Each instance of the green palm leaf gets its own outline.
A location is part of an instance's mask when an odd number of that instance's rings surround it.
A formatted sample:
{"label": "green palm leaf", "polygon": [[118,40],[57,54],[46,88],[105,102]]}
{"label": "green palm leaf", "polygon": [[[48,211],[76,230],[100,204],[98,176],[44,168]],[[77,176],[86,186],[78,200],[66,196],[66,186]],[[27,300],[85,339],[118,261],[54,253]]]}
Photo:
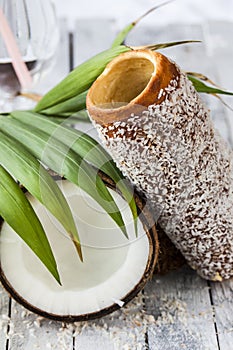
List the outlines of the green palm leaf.
{"label": "green palm leaf", "polygon": [[199,79],[190,74],[187,75],[190,80],[193,84],[196,90],[201,93],[207,93],[215,95],[216,94],[221,94],[233,96],[233,92],[226,91],[216,87],[212,87],[207,85],[204,83]]}
{"label": "green palm leaf", "polygon": [[[71,211],[67,202],[61,191],[56,183],[44,168],[32,154],[32,152],[28,151],[21,143],[0,131],[0,146],[1,150],[0,155],[0,164],[11,173],[13,177],[20,181],[29,192],[36,198],[53,214],[66,230],[72,239],[74,243],[81,260],[82,260],[82,256],[81,247],[78,235]],[[6,117],[1,117],[1,120],[6,120]]]}
{"label": "green palm leaf", "polygon": [[88,91],[84,91],[78,95],[51,107],[45,110],[43,110],[43,114],[48,115],[60,116],[64,116],[68,115],[69,116],[76,113],[81,110],[84,110],[86,107],[86,96]]}
{"label": "green palm leaf", "polygon": [[101,205],[121,229],[123,233],[127,236],[127,232],[121,214],[108,189],[98,175],[97,171],[81,157],[64,144],[50,135],[38,129],[7,117],[2,117],[0,120],[0,128],[23,144],[33,155],[39,159],[51,169],[57,173],[63,176],[84,190]]}
{"label": "green palm leaf", "polygon": [[[146,49],[154,51],[162,49],[167,48],[174,46],[182,45],[192,43],[199,43],[202,41],[196,40],[182,40],[184,41],[169,42],[156,44],[152,44],[139,47],[137,48],[140,49]],[[132,49],[134,48],[132,47],[131,47]]]}
{"label": "green palm leaf", "polygon": [[153,7],[146,12],[137,19],[124,27],[118,34],[114,40],[112,44],[112,47],[115,47],[123,44],[124,41],[129,33],[141,20],[154,11],[168,4],[174,0],[170,0]]}
{"label": "green palm leaf", "polygon": [[35,111],[40,112],[76,96],[87,90],[92,84],[95,80],[103,71],[107,64],[115,57],[122,53],[130,50],[130,48],[123,46],[118,46],[102,52],[88,60],[83,63],[77,67],[63,80],[56,86],[46,94],[36,106]]}
{"label": "green palm leaf", "polygon": [[60,279],[55,260],[49,243],[43,228],[30,203],[27,199],[25,195],[17,184],[7,171],[0,165],[0,213],[4,220],[8,223],[33,251],[46,267],[58,282],[60,284]]}
{"label": "green palm leaf", "polygon": [[75,129],[69,128],[60,124],[54,123],[51,119],[32,112],[17,111],[12,113],[12,117],[17,119],[28,125],[33,126],[59,140],[84,159],[108,175],[116,184],[118,188],[129,205],[135,222],[135,230],[137,233],[137,207],[132,192],[132,186],[123,176],[119,169],[118,169],[110,156],[98,142],[88,135]]}

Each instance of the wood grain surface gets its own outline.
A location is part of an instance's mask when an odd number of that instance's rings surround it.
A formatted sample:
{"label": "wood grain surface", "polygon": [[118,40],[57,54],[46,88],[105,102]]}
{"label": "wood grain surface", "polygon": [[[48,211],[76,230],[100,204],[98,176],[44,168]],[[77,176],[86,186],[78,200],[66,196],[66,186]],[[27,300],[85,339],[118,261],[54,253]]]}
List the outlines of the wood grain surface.
{"label": "wood grain surface", "polygon": [[[202,279],[186,265],[181,269],[163,276],[155,276],[142,293],[126,307],[100,320],[70,325],[49,321],[31,313],[9,298],[5,291],[0,287],[0,350],[31,350],[35,349],[80,350],[138,350],[142,349],[159,350],[233,350],[233,280],[222,283],[210,283]],[[233,90],[233,74],[232,70],[233,52],[233,23],[219,22],[211,22],[200,25],[172,25],[161,27],[148,27],[141,25],[130,34],[127,42],[133,45],[138,45],[177,40],[194,39],[203,40],[201,44],[188,45],[169,49],[163,53],[170,56],[180,64],[184,70],[201,72],[215,79],[217,83],[226,88]],[[68,32],[65,20],[60,22],[61,32],[61,39],[53,69],[47,75],[36,88],[37,92],[43,93],[53,86],[65,76],[71,68],[96,53],[109,47],[117,30],[113,19],[105,20],[89,20],[77,21],[76,26],[72,32]],[[225,108],[217,99],[204,97],[212,111],[212,115],[216,126],[228,142],[232,144],[233,126],[233,112]],[[227,102],[233,105],[232,99],[228,98]]]}

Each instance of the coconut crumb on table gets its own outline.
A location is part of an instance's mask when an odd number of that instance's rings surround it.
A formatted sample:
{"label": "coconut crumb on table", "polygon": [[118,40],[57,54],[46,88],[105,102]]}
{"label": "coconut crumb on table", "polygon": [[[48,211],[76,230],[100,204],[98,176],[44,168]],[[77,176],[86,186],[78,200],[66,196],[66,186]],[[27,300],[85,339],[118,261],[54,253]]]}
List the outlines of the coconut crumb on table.
{"label": "coconut crumb on table", "polygon": [[[22,333],[9,332],[9,339],[19,338],[19,343],[26,335],[27,331],[29,335],[34,349],[39,349],[41,340],[39,335],[46,330],[48,342],[42,346],[48,349],[67,350],[67,344],[73,343],[72,339],[75,338],[76,346],[76,350],[84,349],[81,344],[92,344],[96,343],[95,349],[102,349],[101,344],[107,344],[110,349],[119,350],[123,349],[132,350],[145,350],[145,334],[149,326],[155,323],[154,316],[146,313],[144,309],[144,296],[141,292],[136,298],[127,305],[115,312],[98,320],[82,322],[77,322],[73,324],[57,323],[31,313],[23,309],[17,314],[23,319],[10,322],[12,329],[17,332],[20,321],[23,324]],[[5,316],[4,321],[6,328],[9,322],[9,318]],[[50,339],[49,333],[53,334]],[[56,335],[54,338],[54,330]],[[33,335],[33,341],[31,337]]]}
{"label": "coconut crumb on table", "polygon": [[[61,347],[64,341],[64,338],[71,335],[77,339],[77,350],[82,349],[78,347],[79,342],[81,345],[83,339],[87,340],[93,338],[97,341],[95,349],[103,349],[97,345],[104,344],[112,345],[114,350],[119,350],[123,349],[132,350],[145,350],[147,347],[145,340],[145,336],[150,328],[153,332],[154,327],[161,329],[171,328],[170,333],[174,332],[170,326],[180,322],[186,328],[188,318],[187,317],[187,312],[186,303],[177,299],[172,300],[164,298],[160,309],[160,315],[155,319],[154,315],[147,313],[144,308],[145,296],[141,292],[136,298],[123,308],[108,316],[106,316],[99,320],[83,322],[71,324],[64,324],[59,330],[57,335],[58,339],[58,343]],[[191,333],[189,337],[193,337]]]}
{"label": "coconut crumb on table", "polygon": [[[139,349],[145,349],[145,334],[149,325],[150,324],[154,323],[154,316],[146,313],[144,309],[144,296],[141,292],[137,297],[123,308],[122,308],[110,315],[106,316],[99,320],[77,323],[73,325],[68,325],[74,332],[73,336],[77,338],[77,344],[81,341],[82,338],[89,337],[95,337],[104,343],[112,346],[114,350],[123,349],[132,350]],[[97,349],[101,349],[100,348],[98,343]]]}
{"label": "coconut crumb on table", "polygon": [[159,326],[166,324],[173,324],[178,321],[185,325],[187,325],[187,319],[188,321],[187,314],[187,304],[184,302],[178,299],[169,299],[171,300],[166,299],[162,299],[163,302],[159,309],[161,311],[161,315],[159,316],[155,322],[156,325]]}
{"label": "coconut crumb on table", "polygon": [[180,349],[195,350],[204,350],[201,344],[201,339],[200,335],[189,328],[190,315],[188,311],[186,302],[183,301],[177,298],[169,298],[160,298],[159,305],[159,314],[155,320],[155,324],[148,328],[148,333],[149,343],[152,347],[150,348],[158,350],[164,348],[167,350],[176,350]]}
{"label": "coconut crumb on table", "polygon": [[[144,350],[148,349],[148,345],[146,341],[146,334],[148,334],[148,338],[152,345],[151,349],[158,349],[153,345],[153,341],[157,340],[161,342],[165,339],[169,342],[176,341],[180,349],[207,350],[201,346],[201,341],[200,334],[195,333],[189,329],[188,325],[191,317],[207,317],[206,312],[200,312],[198,316],[190,315],[188,311],[186,302],[175,297],[159,297],[156,315],[154,315],[145,310],[145,306],[151,299],[150,295],[144,295],[142,291],[137,297],[122,308],[115,312],[98,320],[79,322],[72,324],[54,322],[32,313],[20,307],[12,310],[16,317],[14,321],[9,319],[7,315],[0,315],[0,327],[4,328],[7,336],[10,340],[18,338],[18,344],[23,343],[25,336],[30,338],[30,342],[32,349],[41,349],[42,344],[45,349],[62,350],[68,350],[68,344],[75,342],[75,350],[84,350],[86,345],[88,350],[93,349],[97,350],[105,348],[109,350]],[[23,326],[18,333],[19,326],[19,321]],[[7,328],[10,324],[10,330],[7,335]],[[45,337],[47,337],[47,342],[44,344]],[[193,343],[197,345],[190,347]],[[156,282],[161,281],[156,278]],[[232,328],[227,331],[232,332]],[[43,335],[40,340],[40,334]]]}
{"label": "coconut crumb on table", "polygon": [[0,331],[4,331],[2,332],[7,336],[8,331],[8,327],[10,320],[9,316],[5,314],[1,314],[3,315],[0,315]]}

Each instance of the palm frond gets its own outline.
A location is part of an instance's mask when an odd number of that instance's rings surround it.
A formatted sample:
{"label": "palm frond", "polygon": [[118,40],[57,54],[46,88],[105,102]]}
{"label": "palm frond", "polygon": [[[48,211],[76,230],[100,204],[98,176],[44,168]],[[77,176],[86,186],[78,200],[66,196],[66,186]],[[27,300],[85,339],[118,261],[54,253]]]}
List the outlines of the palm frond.
{"label": "palm frond", "polygon": [[[95,200],[101,205],[121,229],[123,233],[127,236],[126,228],[120,212],[108,189],[99,176],[97,171],[78,154],[76,153],[68,146],[53,137],[53,135],[48,134],[32,126],[30,126],[9,117],[0,119],[0,130],[2,129],[10,136],[12,142],[18,142],[22,147],[26,149],[29,155],[37,158],[52,170],[77,185],[90,195]],[[19,152],[23,151],[21,148]],[[21,175],[19,171],[19,176]]]}
{"label": "palm frond", "polygon": [[9,173],[0,165],[0,212],[2,217],[24,241],[32,250],[42,262],[60,285],[61,283],[55,259],[45,232],[41,224],[30,203],[21,189]]}

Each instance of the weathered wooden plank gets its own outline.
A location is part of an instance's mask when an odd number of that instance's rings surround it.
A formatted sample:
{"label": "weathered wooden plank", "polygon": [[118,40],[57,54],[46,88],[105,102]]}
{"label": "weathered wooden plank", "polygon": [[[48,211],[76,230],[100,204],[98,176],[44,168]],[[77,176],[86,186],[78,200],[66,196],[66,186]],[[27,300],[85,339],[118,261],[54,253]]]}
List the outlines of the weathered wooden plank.
{"label": "weathered wooden plank", "polygon": [[[213,22],[208,22],[204,29],[204,33],[205,37],[208,42],[207,53],[211,60],[213,64],[214,71],[218,80],[219,85],[220,83],[223,87],[232,91],[233,91],[232,67],[233,47],[233,22],[228,22],[217,21]],[[228,101],[232,101],[232,97],[226,98]]]}
{"label": "weathered wooden plank", "polygon": [[0,350],[4,350],[6,349],[7,337],[7,330],[9,323],[10,320],[8,316],[9,316],[9,298],[8,294],[4,291],[1,285],[0,286]]}
{"label": "weathered wooden plank", "polygon": [[54,349],[58,350],[62,349],[73,350],[73,342],[72,329],[62,329],[61,323],[49,321],[38,316],[28,311],[16,302],[12,302],[11,320],[9,336],[9,344],[11,350],[18,350],[47,349]]}
{"label": "weathered wooden plank", "polygon": [[217,329],[220,347],[220,350],[228,350],[232,349],[233,343],[233,279],[220,283],[211,283],[211,291],[213,304],[214,306]]}
{"label": "weathered wooden plank", "polygon": [[[98,321],[66,326],[62,328],[61,324],[40,319],[35,315],[28,313],[20,306],[13,302],[9,349],[13,350],[18,349],[76,349],[95,350],[129,349],[138,350],[146,348],[146,341],[145,332],[148,328],[148,342],[150,350],[163,349],[213,350],[217,349],[212,310],[207,283],[192,271],[186,268],[175,273],[159,278],[155,277],[145,290],[145,297],[141,296],[133,301],[128,307]],[[223,350],[228,350],[232,344],[232,281],[220,285],[216,284],[211,285],[212,298],[214,303],[219,340]],[[102,22],[103,35],[99,34],[92,22],[84,21],[86,25],[96,33],[81,35],[83,29],[80,26],[79,37],[74,36],[74,59],[75,65],[92,55],[110,45],[114,37],[111,33],[112,27],[108,27]],[[200,39],[201,28],[195,25],[190,29],[176,25],[163,29],[134,29],[135,39],[140,37],[141,43],[146,43],[188,39]],[[191,70],[196,69],[206,74],[213,69],[212,63],[216,58],[209,60],[208,64],[204,64],[202,46],[193,46],[189,48],[184,46],[162,51],[180,62],[183,68]],[[53,85],[67,74],[69,65],[68,48],[68,39],[67,31],[64,40],[66,49],[59,47],[59,58],[53,71],[46,78],[41,86],[42,93]],[[214,99],[214,117],[219,129],[227,129],[225,119],[218,119],[218,115],[222,115],[222,106]],[[4,298],[0,293],[0,305],[1,315],[8,314],[8,298],[4,292]],[[5,350],[5,335],[0,332],[0,349]],[[136,34],[136,30],[145,34]],[[230,310],[225,317],[226,309]]]}
{"label": "weathered wooden plank", "polygon": [[[214,57],[214,71],[220,85],[233,91],[232,66],[233,48],[232,43],[233,23],[223,22],[209,22],[206,28],[205,34],[210,44],[208,52],[209,55]],[[211,291],[214,308],[220,349],[223,350],[232,348],[233,340],[233,279],[222,283],[211,283]],[[217,120],[217,123],[221,122],[224,123],[223,117],[225,114],[225,125],[227,125],[227,139],[233,147],[233,113],[231,110],[224,108],[220,102],[215,102],[215,106],[218,105],[218,108],[221,108],[223,112]],[[233,107],[233,97],[223,97],[226,102]],[[216,112],[216,109],[212,109]]]}
{"label": "weathered wooden plank", "polygon": [[89,58],[106,49],[110,47],[115,37],[116,32],[116,28],[114,24],[114,20],[110,19],[96,19],[81,19],[77,20],[75,29],[74,40],[74,65],[76,66]]}
{"label": "weathered wooden plank", "polygon": [[145,348],[145,335],[146,329],[151,320],[151,316],[146,315],[144,311],[144,298],[142,294],[136,298],[126,307],[114,313],[99,320],[72,324],[62,324],[58,322],[49,321],[29,312],[19,305],[14,302],[12,307],[11,328],[9,336],[10,341],[9,345],[11,350],[48,349],[67,350],[71,349],[80,350],[100,350],[104,349],[108,350],[123,349],[136,349],[141,350]]}
{"label": "weathered wooden plank", "polygon": [[202,279],[193,271],[186,266],[176,272],[169,273],[168,275],[160,277],[155,277],[147,286],[145,290],[145,296],[146,310],[154,315],[155,320],[154,324],[149,326],[148,331],[148,342],[150,350],[159,350],[163,349],[170,350],[178,350],[182,349],[191,350],[217,350],[218,346],[214,327],[212,307],[209,294],[209,288],[206,281]]}
{"label": "weathered wooden plank", "polygon": [[[230,144],[229,145],[233,146],[233,139],[232,137],[233,135],[231,131],[231,123],[229,118],[228,117],[226,107],[222,104],[220,100],[215,97],[216,96],[205,96],[205,100],[207,103],[210,109],[211,117],[213,121],[215,127],[226,141]],[[231,118],[233,118],[233,112],[231,112]],[[213,76],[214,78],[214,73]],[[232,101],[233,103],[233,98]]]}
{"label": "weathered wooden plank", "polygon": [[[204,29],[204,33],[205,37],[209,44],[207,48],[207,52],[210,61],[213,67],[213,72],[217,82],[222,88],[230,90],[228,91],[233,91],[232,67],[233,47],[233,22],[219,21],[212,21],[207,23]],[[226,117],[231,140],[233,139],[233,111],[224,107],[224,110]],[[233,109],[233,97],[227,96],[222,96],[223,100]]]}
{"label": "weathered wooden plank", "polygon": [[141,350],[145,349],[146,345],[145,339],[145,335],[148,324],[150,324],[152,316],[145,314],[144,307],[144,297],[142,293],[126,306],[110,315],[91,322],[85,322],[80,324],[76,324],[75,333],[75,350],[100,350],[104,349],[109,350],[135,350],[133,349]]}
{"label": "weathered wooden plank", "polygon": [[139,23],[135,26],[127,36],[126,41],[125,41],[127,45],[132,46],[140,46],[153,44],[161,42],[165,42],[169,40],[168,37],[167,27],[165,26],[160,26],[156,25],[152,26],[144,25]]}

